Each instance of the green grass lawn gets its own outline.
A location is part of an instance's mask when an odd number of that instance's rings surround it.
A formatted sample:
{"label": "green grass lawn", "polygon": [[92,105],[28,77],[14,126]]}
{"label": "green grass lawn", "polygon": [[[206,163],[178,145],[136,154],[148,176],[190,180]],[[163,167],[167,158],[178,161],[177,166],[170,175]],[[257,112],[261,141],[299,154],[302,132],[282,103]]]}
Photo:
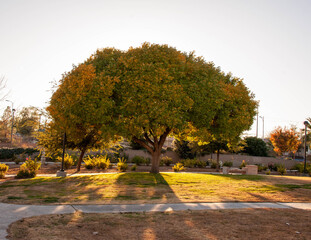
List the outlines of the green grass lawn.
{"label": "green grass lawn", "polygon": [[12,203],[37,204],[57,204],[61,203],[68,204],[72,203],[89,204],[113,204],[136,203],[167,203],[190,202],[210,202],[233,201],[255,201],[306,202],[311,200],[311,178],[307,177],[265,176],[259,175],[255,176],[237,175],[219,175],[184,173],[163,173],[159,174],[141,173],[120,173],[118,174],[109,174],[81,176],[73,176],[64,178],[48,177],[38,177],[33,179],[15,180],[5,182],[0,185],[0,201]]}

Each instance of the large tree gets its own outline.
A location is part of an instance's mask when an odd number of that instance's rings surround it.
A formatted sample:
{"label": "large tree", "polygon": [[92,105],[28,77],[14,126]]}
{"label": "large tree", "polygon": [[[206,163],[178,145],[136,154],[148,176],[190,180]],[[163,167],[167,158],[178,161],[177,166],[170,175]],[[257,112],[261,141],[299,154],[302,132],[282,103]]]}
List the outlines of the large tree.
{"label": "large tree", "polygon": [[[85,62],[84,67],[92,70],[77,80],[77,85],[80,81],[85,85],[83,79],[92,77],[96,81],[90,81],[90,87],[82,89],[76,88],[69,88],[73,97],[72,101],[67,100],[62,86],[53,95],[49,111],[53,113],[52,109],[60,103],[59,109],[66,114],[61,114],[59,123],[79,130],[77,123],[85,124],[84,117],[71,119],[73,106],[76,106],[76,101],[81,102],[86,109],[90,105],[110,110],[102,113],[95,110],[94,114],[89,116],[88,121],[105,117],[110,113],[111,121],[100,121],[101,126],[105,125],[116,130],[117,134],[134,141],[149,151],[152,156],[151,172],[155,173],[159,172],[159,166],[161,150],[167,136],[176,134],[184,135],[188,132],[195,132],[197,138],[207,141],[217,137],[227,139],[234,138],[244,130],[248,129],[252,123],[256,104],[251,93],[244,85],[241,80],[224,73],[212,63],[207,63],[202,57],[197,57],[192,53],[184,53],[166,45],[149,44],[145,43],[139,48],[130,48],[127,52],[105,49],[98,51]],[[108,90],[100,93],[92,93],[103,83]],[[79,98],[81,92],[85,95],[97,96],[94,98]],[[106,100],[102,102],[97,102],[102,94]],[[72,72],[66,75],[70,79],[74,73]],[[86,129],[91,129],[95,124],[90,124]],[[58,114],[54,114],[54,118],[57,119]],[[110,51],[115,54],[105,54]],[[78,115],[84,115],[81,111]]]}

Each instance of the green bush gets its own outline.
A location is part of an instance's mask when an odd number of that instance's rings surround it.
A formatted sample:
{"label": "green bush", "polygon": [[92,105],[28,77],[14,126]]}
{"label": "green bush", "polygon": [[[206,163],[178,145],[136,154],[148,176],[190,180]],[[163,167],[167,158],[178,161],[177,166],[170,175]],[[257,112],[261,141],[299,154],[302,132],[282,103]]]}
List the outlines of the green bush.
{"label": "green bush", "polygon": [[271,173],[270,169],[266,171],[266,175],[270,175]]}
{"label": "green bush", "polygon": [[0,159],[10,159],[14,156],[12,155],[19,155],[23,153],[28,155],[32,155],[33,153],[40,152],[36,149],[30,148],[23,149],[25,148],[15,148],[11,149],[0,149]]}
{"label": "green bush", "polygon": [[163,165],[169,166],[171,166],[169,165],[173,163],[173,162],[172,158],[168,157],[169,156],[165,156],[161,158],[161,162],[164,163],[161,165],[165,164]]}
{"label": "green bush", "polygon": [[190,168],[194,168],[196,164],[197,159],[196,161],[196,159],[184,159],[180,161],[182,162],[180,163],[182,163],[184,167]]}
{"label": "green bush", "polygon": [[223,166],[230,167],[234,166],[233,165],[233,162],[229,161],[225,161],[227,162],[224,162]]}
{"label": "green bush", "polygon": [[7,171],[8,171],[9,167],[8,165],[4,164],[0,164],[0,178],[4,178]]}
{"label": "green bush", "polygon": [[212,169],[216,169],[218,166],[217,162],[216,161],[212,161],[211,163],[211,167]]}
{"label": "green bush", "polygon": [[180,163],[176,163],[172,168],[174,172],[177,172],[185,170],[185,169],[182,163],[178,162]]}
{"label": "green bush", "polygon": [[266,144],[262,139],[255,137],[249,137],[245,138],[245,145],[243,151],[243,152],[248,154],[252,156],[268,156],[268,148]]}
{"label": "green bush", "polygon": [[284,165],[280,165],[277,167],[277,171],[282,175],[284,175],[286,172],[286,167],[285,169]]}
{"label": "green bush", "polygon": [[136,171],[137,165],[136,164],[131,167],[131,171]]}
{"label": "green bush", "polygon": [[117,163],[117,167],[118,171],[123,172],[125,172],[127,170],[128,166],[127,162],[126,164],[126,159],[122,158],[119,158],[119,162]]}
{"label": "green bush", "polygon": [[141,156],[134,156],[131,161],[131,162],[137,164],[135,165],[139,166],[145,163],[145,158]]}
{"label": "green bush", "polygon": [[199,160],[196,160],[195,163],[195,167],[202,168],[206,167],[207,166],[207,162]]}

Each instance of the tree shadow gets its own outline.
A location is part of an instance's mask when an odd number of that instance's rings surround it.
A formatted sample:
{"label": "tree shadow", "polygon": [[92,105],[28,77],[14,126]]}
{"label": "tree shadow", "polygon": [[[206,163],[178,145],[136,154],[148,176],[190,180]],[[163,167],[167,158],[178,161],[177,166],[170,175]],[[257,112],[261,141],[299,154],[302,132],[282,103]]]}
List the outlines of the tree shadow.
{"label": "tree shadow", "polygon": [[130,203],[163,203],[172,202],[176,203],[181,202],[172,189],[161,173],[153,174],[155,173],[122,173],[118,175],[115,185],[116,184],[118,185],[119,191],[114,200],[118,202],[125,200],[130,200]]}

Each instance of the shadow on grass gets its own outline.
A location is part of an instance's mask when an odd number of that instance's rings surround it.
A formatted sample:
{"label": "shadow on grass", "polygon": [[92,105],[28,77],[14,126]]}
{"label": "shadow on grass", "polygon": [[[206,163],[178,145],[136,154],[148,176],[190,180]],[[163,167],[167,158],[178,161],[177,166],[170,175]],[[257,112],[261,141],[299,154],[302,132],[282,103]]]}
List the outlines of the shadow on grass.
{"label": "shadow on grass", "polygon": [[116,184],[123,186],[120,190],[118,194],[115,198],[115,200],[132,200],[140,202],[148,203],[148,201],[155,202],[166,202],[167,199],[174,200],[174,202],[181,202],[176,195],[168,183],[164,178],[161,173],[156,174],[150,173],[127,173],[125,174],[119,174],[117,179]]}

